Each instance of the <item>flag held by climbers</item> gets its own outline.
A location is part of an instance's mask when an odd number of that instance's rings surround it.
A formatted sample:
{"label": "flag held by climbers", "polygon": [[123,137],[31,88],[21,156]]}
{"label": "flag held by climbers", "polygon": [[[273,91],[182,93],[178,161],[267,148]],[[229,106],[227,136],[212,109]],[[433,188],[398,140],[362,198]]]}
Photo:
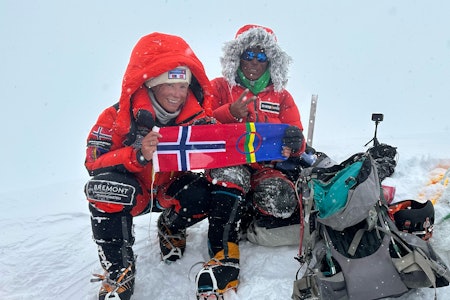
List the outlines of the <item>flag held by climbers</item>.
{"label": "flag held by climbers", "polygon": [[263,161],[280,160],[287,159],[281,155],[284,132],[289,125],[285,124],[251,123],[237,123],[235,124],[219,124],[163,127],[159,129],[161,136],[156,151],[153,156],[153,165],[155,172],[172,171],[181,171],[205,169],[225,167]]}

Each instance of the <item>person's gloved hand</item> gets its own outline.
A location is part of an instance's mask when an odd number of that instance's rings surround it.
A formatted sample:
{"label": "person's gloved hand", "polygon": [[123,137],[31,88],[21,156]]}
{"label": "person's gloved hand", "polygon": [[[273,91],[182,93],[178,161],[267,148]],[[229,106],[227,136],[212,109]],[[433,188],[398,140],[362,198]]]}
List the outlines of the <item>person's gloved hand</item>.
{"label": "person's gloved hand", "polygon": [[142,140],[152,129],[155,125],[155,121],[153,116],[152,113],[146,110],[139,110],[136,115],[135,119],[137,126],[136,125],[137,128],[135,134],[135,139],[132,146],[137,149],[140,149],[142,144]]}
{"label": "person's gloved hand", "polygon": [[155,119],[152,114],[152,113],[146,110],[140,109],[137,113],[135,119],[137,123],[137,125],[141,127],[145,127],[149,129],[150,131],[155,125]]}
{"label": "person's gloved hand", "polygon": [[283,143],[284,145],[292,150],[292,153],[295,153],[299,151],[302,146],[304,139],[303,133],[302,132],[298,127],[294,126],[289,126],[285,131],[283,139]]}

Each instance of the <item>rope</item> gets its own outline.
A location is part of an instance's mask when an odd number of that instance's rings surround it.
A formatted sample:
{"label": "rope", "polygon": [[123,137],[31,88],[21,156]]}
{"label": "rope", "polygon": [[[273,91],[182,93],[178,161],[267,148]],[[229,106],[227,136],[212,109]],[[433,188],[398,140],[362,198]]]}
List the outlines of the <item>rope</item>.
{"label": "rope", "polygon": [[[152,165],[151,183],[150,188],[150,205],[149,216],[150,214],[149,221],[148,236],[148,240],[150,243],[152,239],[151,236],[151,231],[152,217],[151,219],[153,209],[154,201],[154,183],[156,174],[155,170],[153,166],[153,162],[156,157],[157,159],[157,152],[156,150],[153,154]],[[157,132],[159,132],[160,127],[154,126],[152,129],[152,131]]]}
{"label": "rope", "polygon": [[300,259],[302,252],[303,243],[304,231],[304,220],[303,211],[302,194],[299,194],[298,189],[299,191],[299,185],[300,179],[299,177],[295,183],[295,192],[297,200],[299,204],[300,224],[299,243],[299,247],[298,256]]}
{"label": "rope", "polygon": [[152,213],[154,202],[154,195],[153,190],[154,192],[154,188],[155,174],[153,166],[152,168],[151,182],[150,195],[150,201],[149,220],[148,237],[148,241],[150,244],[152,239],[151,237],[151,233],[152,217]]}

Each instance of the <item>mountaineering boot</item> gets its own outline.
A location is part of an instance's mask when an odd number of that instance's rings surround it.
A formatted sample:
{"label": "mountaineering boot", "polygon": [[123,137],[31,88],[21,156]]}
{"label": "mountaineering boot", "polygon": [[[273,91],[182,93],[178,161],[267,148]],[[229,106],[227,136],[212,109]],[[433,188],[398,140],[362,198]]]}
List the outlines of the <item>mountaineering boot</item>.
{"label": "mountaineering boot", "polygon": [[222,299],[223,295],[227,290],[232,289],[236,290],[239,283],[238,279],[240,270],[239,263],[239,248],[237,244],[229,242],[227,244],[227,248],[218,252],[213,258],[203,265],[203,267],[196,276],[197,294],[197,299]]}
{"label": "mountaineering boot", "polygon": [[166,210],[159,216],[157,224],[158,230],[158,235],[161,253],[161,257],[164,262],[169,263],[173,262],[179,259],[183,256],[186,246],[186,229],[177,229],[176,227],[169,225],[172,223],[171,218],[177,214],[171,210]]}
{"label": "mountaineering boot", "polygon": [[106,271],[104,275],[96,274],[93,275],[98,278],[91,279],[91,282],[102,281],[102,285],[99,291],[98,300],[130,300],[132,295],[134,291],[135,275],[135,266],[131,264],[126,268],[119,270],[110,272]]}

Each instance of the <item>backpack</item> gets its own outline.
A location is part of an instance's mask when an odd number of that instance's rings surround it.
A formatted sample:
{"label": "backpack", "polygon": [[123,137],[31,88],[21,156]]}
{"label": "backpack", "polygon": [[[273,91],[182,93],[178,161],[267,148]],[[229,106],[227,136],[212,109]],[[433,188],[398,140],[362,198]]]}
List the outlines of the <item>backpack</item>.
{"label": "backpack", "polygon": [[448,286],[450,278],[450,271],[428,242],[411,233],[400,231],[389,216],[388,207],[384,200],[376,163],[372,156],[368,153],[356,153],[341,163],[328,168],[308,168],[304,169],[297,183],[302,195],[300,232],[301,236],[299,254],[297,259],[301,264],[294,283],[292,299],[376,299],[399,296],[414,288]]}

